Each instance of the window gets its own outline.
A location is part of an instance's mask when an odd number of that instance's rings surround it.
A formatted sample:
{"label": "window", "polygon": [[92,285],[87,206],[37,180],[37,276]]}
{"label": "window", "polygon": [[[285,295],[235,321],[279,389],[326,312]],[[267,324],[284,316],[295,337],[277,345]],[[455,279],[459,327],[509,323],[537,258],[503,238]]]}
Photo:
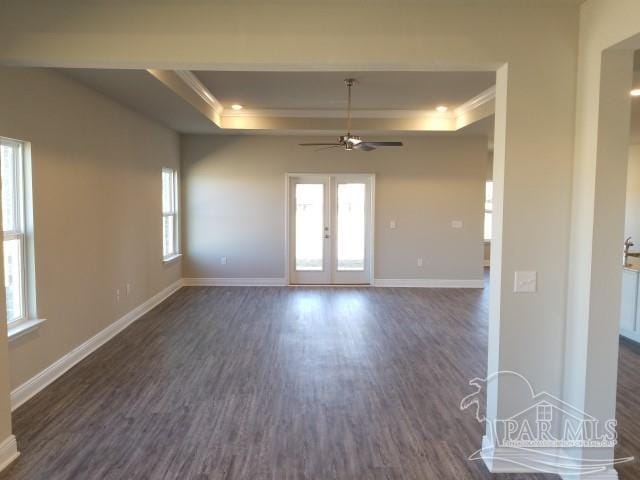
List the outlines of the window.
{"label": "window", "polygon": [[26,252],[25,229],[24,196],[24,145],[20,142],[0,138],[0,160],[2,199],[3,246],[7,318],[8,323],[17,322],[26,318],[27,314],[26,295]]}
{"label": "window", "polygon": [[493,191],[493,181],[487,181],[485,188],[485,204],[484,227],[484,241],[490,241],[492,237],[492,213]]}
{"label": "window", "polygon": [[175,257],[179,254],[178,217],[178,184],[177,171],[173,169],[163,168],[162,173],[162,214],[163,236],[163,256],[164,260],[169,260]]}

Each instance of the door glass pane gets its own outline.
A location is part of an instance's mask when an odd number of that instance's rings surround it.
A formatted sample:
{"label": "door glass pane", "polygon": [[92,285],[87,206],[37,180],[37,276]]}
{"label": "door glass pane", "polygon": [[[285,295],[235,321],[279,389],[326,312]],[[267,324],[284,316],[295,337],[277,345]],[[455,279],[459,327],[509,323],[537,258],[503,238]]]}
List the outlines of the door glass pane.
{"label": "door glass pane", "polygon": [[345,183],[338,185],[337,201],[338,205],[337,246],[337,267],[339,271],[363,271],[365,266],[365,198],[366,194],[365,183]]}
{"label": "door glass pane", "polygon": [[4,265],[7,313],[7,321],[10,322],[23,318],[22,287],[21,245],[21,239],[4,240]]}
{"label": "door glass pane", "polygon": [[324,184],[296,184],[295,195],[296,204],[295,221],[295,268],[299,271],[323,271],[324,221]]}

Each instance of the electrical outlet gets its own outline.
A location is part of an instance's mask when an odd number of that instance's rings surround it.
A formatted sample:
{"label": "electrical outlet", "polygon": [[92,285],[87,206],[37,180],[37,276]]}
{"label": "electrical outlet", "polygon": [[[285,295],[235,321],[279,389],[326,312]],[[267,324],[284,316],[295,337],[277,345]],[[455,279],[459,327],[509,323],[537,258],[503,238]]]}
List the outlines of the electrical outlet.
{"label": "electrical outlet", "polygon": [[460,220],[452,220],[451,225],[452,228],[459,229],[463,228],[463,222]]}
{"label": "electrical outlet", "polygon": [[118,289],[120,288],[116,289],[115,293],[116,303],[119,303],[120,301],[120,289]]}
{"label": "electrical outlet", "polygon": [[221,257],[220,260],[220,264],[222,265],[226,265],[227,263],[227,257]]}
{"label": "electrical outlet", "polygon": [[126,294],[128,297],[131,293],[132,287],[131,289],[131,285],[132,284],[128,283],[126,285]]}
{"label": "electrical outlet", "polygon": [[423,267],[423,258],[418,258],[417,261],[417,267]]}

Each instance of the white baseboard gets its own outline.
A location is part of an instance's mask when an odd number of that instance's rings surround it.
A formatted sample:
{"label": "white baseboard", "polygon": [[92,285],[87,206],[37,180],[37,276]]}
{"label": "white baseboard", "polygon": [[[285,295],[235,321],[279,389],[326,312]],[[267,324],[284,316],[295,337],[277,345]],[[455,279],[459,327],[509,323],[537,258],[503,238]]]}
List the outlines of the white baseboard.
{"label": "white baseboard", "polygon": [[11,404],[12,412],[75,365],[126,328],[135,321],[173,294],[184,285],[184,280],[180,279],[167,287],[77,347],[21,385],[11,392]]}
{"label": "white baseboard", "polygon": [[620,330],[620,335],[621,335],[637,343],[640,343],[640,333],[622,328]]}
{"label": "white baseboard", "polygon": [[533,455],[530,451],[525,451],[511,448],[497,447],[493,444],[485,434],[482,440],[482,450],[481,457],[490,472],[495,474],[508,473],[541,473],[540,471],[528,466],[538,463],[549,469],[550,458],[544,453],[556,453],[554,452],[543,452],[538,456]]}
{"label": "white baseboard", "polygon": [[[572,462],[567,455],[563,453],[563,449],[539,449],[539,453],[528,450],[524,450],[500,447],[495,447],[485,435],[482,441],[482,458],[489,471],[494,474],[519,473],[526,473],[539,474],[543,472],[551,474],[557,474],[564,480],[618,480],[618,472],[612,467],[607,467],[601,472],[577,473],[566,473],[568,465],[575,465],[576,472],[578,472],[580,464]],[[535,468],[536,464],[540,468]]]}
{"label": "white baseboard", "polygon": [[[435,288],[484,288],[484,281],[481,279],[474,280],[440,279],[375,279],[373,285],[377,287],[402,287]],[[287,286],[286,279],[273,277],[261,278],[184,278],[184,286]]]}
{"label": "white baseboard", "polygon": [[584,475],[574,475],[568,474],[560,475],[561,479],[566,480],[618,480],[619,477],[617,471],[613,468],[609,468],[602,472],[586,474]]}
{"label": "white baseboard", "polygon": [[374,286],[379,287],[402,287],[425,288],[484,288],[484,280],[480,279],[412,279],[384,279],[376,278],[374,281]]}
{"label": "white baseboard", "polygon": [[184,286],[285,286],[286,282],[285,278],[273,277],[268,277],[264,278],[184,278]]}
{"label": "white baseboard", "polygon": [[0,445],[0,471],[4,470],[8,466],[16,459],[17,459],[20,454],[18,450],[17,445],[16,439],[14,435],[9,435]]}

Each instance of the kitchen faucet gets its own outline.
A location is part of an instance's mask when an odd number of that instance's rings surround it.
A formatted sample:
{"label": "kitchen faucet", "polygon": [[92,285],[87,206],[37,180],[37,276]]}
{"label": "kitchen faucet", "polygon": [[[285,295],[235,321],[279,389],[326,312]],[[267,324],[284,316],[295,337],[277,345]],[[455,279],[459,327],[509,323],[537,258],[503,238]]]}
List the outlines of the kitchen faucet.
{"label": "kitchen faucet", "polygon": [[628,261],[629,251],[632,246],[634,246],[634,244],[631,240],[632,237],[627,237],[625,240],[624,244],[624,248],[623,265],[626,266],[628,265]]}

